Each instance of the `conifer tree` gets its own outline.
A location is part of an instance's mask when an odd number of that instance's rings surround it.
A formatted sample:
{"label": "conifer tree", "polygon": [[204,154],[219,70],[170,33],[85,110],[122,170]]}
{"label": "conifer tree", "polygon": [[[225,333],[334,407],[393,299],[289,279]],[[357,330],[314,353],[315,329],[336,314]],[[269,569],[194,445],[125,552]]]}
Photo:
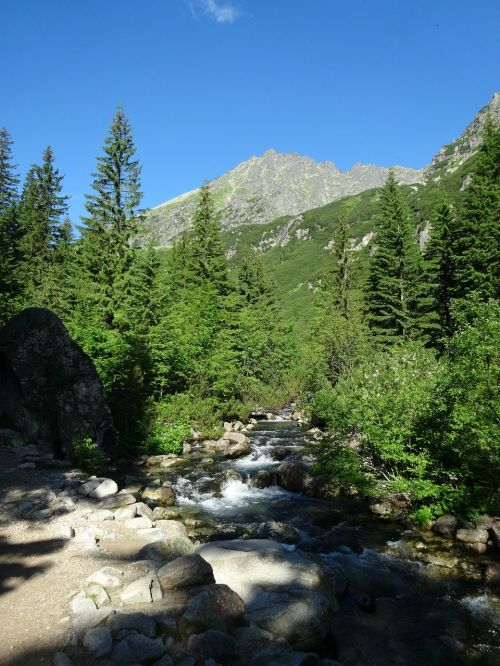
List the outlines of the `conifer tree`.
{"label": "conifer tree", "polygon": [[466,189],[463,205],[457,217],[457,231],[453,238],[454,282],[451,296],[456,299],[466,299],[472,292],[476,292],[484,301],[491,297],[498,298],[500,294],[500,128],[490,117],[486,122],[483,134],[483,140],[477,152],[471,181]]}
{"label": "conifer tree", "polygon": [[64,217],[67,211],[67,196],[62,195],[62,185],[63,177],[55,165],[55,160],[53,150],[49,145],[43,153],[41,166],[33,165],[28,172],[24,184],[19,210],[19,219],[21,234],[20,247],[22,258],[20,267],[24,288],[24,298],[26,305],[33,305],[51,307],[52,303],[48,294],[54,290],[50,283],[53,277],[52,269],[56,258],[57,246],[66,233],[62,231]]}
{"label": "conifer tree", "polygon": [[208,185],[204,184],[200,190],[198,205],[195,213],[190,245],[191,255],[191,268],[193,275],[193,279],[197,284],[211,285],[219,295],[226,295],[229,291],[227,262],[221,237],[220,223],[215,213],[212,195]]}
{"label": "conifer tree", "polygon": [[437,344],[438,340],[451,335],[452,331],[451,300],[451,294],[454,287],[454,264],[452,250],[452,242],[456,224],[454,212],[444,194],[442,199],[437,206],[432,221],[432,226],[430,239],[425,249],[424,257],[425,263],[425,274],[428,286],[428,290],[431,300],[431,310],[437,314],[438,324],[434,330],[433,343]]}
{"label": "conifer tree", "polygon": [[419,256],[411,217],[402,193],[395,179],[394,175],[391,171],[381,194],[379,217],[376,224],[375,250],[371,259],[367,298],[368,310],[368,322],[377,340],[383,344],[389,344],[402,337],[407,337],[415,329],[417,314],[417,288],[421,277],[418,270]]}
{"label": "conifer tree", "polygon": [[6,321],[14,312],[16,307],[15,302],[19,292],[19,286],[17,281],[15,268],[18,259],[19,231],[17,209],[19,180],[15,170],[15,166],[12,162],[11,152],[12,140],[6,128],[0,128],[0,325]]}

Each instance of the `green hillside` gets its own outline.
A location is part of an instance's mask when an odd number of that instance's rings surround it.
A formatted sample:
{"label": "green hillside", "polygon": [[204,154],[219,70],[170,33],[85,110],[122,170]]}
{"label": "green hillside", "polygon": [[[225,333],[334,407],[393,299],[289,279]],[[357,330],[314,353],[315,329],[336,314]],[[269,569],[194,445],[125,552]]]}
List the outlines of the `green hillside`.
{"label": "green hillside", "polygon": [[[314,290],[322,276],[329,270],[331,255],[328,249],[342,207],[347,207],[354,234],[353,243],[358,244],[373,230],[377,212],[378,189],[372,189],[357,195],[344,198],[322,207],[308,211],[302,215],[282,217],[267,224],[248,225],[224,232],[224,239],[234,268],[239,265],[244,248],[261,248],[263,263],[275,280],[286,320],[293,323],[301,333],[305,331],[312,312]],[[438,200],[441,187],[445,190],[453,204],[458,205],[462,197],[461,188],[472,167],[474,156],[453,171],[446,160],[441,162],[424,184],[404,186],[410,206],[415,218],[416,231],[421,232],[430,218]],[[370,242],[361,250],[365,255],[370,246]]]}

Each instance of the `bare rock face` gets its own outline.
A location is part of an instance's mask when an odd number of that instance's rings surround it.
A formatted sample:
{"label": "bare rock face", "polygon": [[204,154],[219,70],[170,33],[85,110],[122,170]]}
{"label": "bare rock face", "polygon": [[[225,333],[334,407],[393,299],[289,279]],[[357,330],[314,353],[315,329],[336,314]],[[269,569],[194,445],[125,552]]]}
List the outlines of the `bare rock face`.
{"label": "bare rock face", "polygon": [[117,435],[101,381],[91,360],[71,338],[59,318],[47,309],[29,308],[14,316],[0,332],[0,428],[5,427],[19,431],[27,441],[36,443],[44,448],[53,448],[56,453],[70,453],[74,441],[83,436],[91,437],[102,450],[111,451],[117,443]]}

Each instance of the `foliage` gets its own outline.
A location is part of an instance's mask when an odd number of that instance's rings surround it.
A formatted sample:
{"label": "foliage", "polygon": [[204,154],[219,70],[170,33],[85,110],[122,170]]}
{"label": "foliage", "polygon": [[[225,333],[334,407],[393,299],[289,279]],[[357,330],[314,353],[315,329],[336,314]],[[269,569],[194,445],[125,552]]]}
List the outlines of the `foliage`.
{"label": "foliage", "polygon": [[156,454],[166,454],[173,453],[178,454],[182,452],[183,442],[184,438],[191,434],[191,430],[188,424],[184,422],[171,423],[167,423],[156,421],[151,426],[149,435],[146,441],[146,448],[149,453]]}
{"label": "foliage", "polygon": [[72,443],[71,459],[76,467],[89,474],[97,474],[103,471],[109,463],[109,458],[103,452],[98,449],[90,437],[83,437]]}

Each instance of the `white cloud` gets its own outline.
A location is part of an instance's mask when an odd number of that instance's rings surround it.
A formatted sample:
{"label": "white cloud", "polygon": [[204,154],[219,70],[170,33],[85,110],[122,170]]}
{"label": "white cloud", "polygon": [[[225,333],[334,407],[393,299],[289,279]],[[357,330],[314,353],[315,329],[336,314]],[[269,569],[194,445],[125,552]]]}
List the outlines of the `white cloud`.
{"label": "white cloud", "polygon": [[[219,23],[233,23],[240,15],[240,13],[232,3],[224,0],[197,0],[195,3],[202,12],[212,18]],[[193,14],[197,14],[195,13],[192,1],[190,4]]]}

